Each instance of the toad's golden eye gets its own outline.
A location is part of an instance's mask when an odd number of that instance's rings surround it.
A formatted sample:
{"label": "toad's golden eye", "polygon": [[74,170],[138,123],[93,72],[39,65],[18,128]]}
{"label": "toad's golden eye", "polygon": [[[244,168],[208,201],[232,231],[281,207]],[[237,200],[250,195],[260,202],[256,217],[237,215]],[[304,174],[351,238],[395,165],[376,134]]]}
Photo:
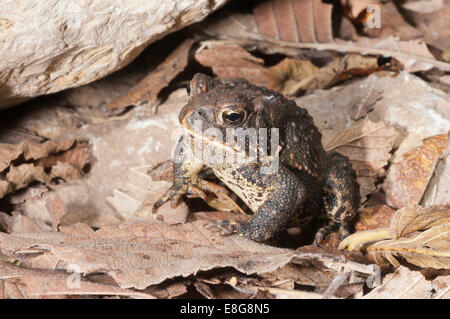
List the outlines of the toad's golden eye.
{"label": "toad's golden eye", "polygon": [[233,125],[237,125],[243,122],[246,118],[246,111],[241,109],[226,109],[221,114],[223,122],[226,124]]}

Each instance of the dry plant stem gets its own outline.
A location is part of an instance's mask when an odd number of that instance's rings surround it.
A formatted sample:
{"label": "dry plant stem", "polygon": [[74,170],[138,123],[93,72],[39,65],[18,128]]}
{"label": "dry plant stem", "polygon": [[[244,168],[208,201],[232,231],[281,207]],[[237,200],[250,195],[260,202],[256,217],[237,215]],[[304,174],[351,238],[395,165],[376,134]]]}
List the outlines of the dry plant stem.
{"label": "dry plant stem", "polygon": [[328,299],[333,298],[334,294],[340,287],[344,285],[346,281],[350,278],[351,272],[346,272],[336,276],[326,290],[323,295],[323,299]]}
{"label": "dry plant stem", "polygon": [[371,241],[376,241],[388,239],[392,238],[389,226],[384,228],[379,228],[372,230],[368,230],[363,232],[359,232],[352,235],[343,240],[339,245],[339,249],[346,249],[350,251],[357,249],[364,244]]}

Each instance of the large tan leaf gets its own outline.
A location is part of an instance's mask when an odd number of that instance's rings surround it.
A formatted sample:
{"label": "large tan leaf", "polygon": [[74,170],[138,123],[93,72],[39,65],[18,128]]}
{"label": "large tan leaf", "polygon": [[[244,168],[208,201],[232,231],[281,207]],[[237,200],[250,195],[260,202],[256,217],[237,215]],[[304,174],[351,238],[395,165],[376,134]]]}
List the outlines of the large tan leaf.
{"label": "large tan leaf", "polygon": [[147,222],[123,223],[116,227],[104,227],[96,232],[84,224],[79,224],[69,227],[60,227],[62,231],[58,233],[46,232],[31,234],[9,234],[0,233],[1,248],[4,253],[17,256],[22,252],[39,252],[48,254],[67,264],[75,264],[82,273],[104,272],[110,275],[123,288],[135,287],[141,289],[161,282],[168,278],[191,275],[201,270],[231,266],[244,273],[266,272],[271,271],[287,263],[294,256],[294,251],[262,245],[238,236],[223,237],[205,228],[205,222],[200,221],[180,225],[170,226],[157,222]]}

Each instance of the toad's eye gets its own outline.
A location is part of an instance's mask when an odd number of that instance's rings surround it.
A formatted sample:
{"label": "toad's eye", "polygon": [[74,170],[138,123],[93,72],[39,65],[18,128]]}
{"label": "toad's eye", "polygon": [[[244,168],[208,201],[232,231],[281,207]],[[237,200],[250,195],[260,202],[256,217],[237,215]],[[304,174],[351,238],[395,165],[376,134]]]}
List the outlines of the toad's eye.
{"label": "toad's eye", "polygon": [[236,125],[240,124],[241,123],[245,120],[246,116],[246,112],[244,110],[240,109],[227,109],[222,112],[222,119],[225,124]]}

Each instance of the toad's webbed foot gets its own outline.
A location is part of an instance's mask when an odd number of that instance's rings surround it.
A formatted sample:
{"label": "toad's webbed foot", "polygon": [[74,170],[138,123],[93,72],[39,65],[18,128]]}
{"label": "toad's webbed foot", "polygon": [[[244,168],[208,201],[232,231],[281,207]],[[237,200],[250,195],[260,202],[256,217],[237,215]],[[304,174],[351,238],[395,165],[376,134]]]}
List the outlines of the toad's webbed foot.
{"label": "toad's webbed foot", "polygon": [[224,236],[228,236],[238,232],[242,224],[240,222],[232,220],[222,220],[218,221],[215,221],[206,225],[206,228],[212,229],[214,231],[220,233],[220,235]]}

